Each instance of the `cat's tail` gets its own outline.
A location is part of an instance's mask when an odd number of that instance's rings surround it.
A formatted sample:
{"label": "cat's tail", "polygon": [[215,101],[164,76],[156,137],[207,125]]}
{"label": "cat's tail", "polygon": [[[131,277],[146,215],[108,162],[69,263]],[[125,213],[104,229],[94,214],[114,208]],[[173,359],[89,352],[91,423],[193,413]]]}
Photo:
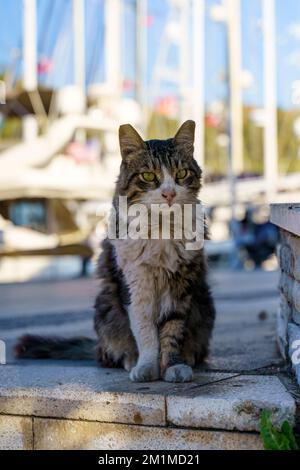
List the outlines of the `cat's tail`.
{"label": "cat's tail", "polygon": [[81,360],[95,359],[96,355],[95,352],[96,340],[83,337],[64,338],[56,337],[47,337],[32,335],[23,335],[18,341],[14,348],[14,353],[17,358],[54,359]]}

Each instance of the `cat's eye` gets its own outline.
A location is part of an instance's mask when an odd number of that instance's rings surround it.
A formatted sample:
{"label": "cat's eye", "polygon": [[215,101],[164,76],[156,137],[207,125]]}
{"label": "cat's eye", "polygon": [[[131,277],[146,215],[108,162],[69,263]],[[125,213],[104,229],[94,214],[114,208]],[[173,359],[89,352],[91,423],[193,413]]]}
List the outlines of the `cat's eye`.
{"label": "cat's eye", "polygon": [[184,179],[187,175],[187,173],[188,173],[186,169],[182,169],[178,171],[176,175],[176,177],[179,181],[180,180]]}
{"label": "cat's eye", "polygon": [[153,182],[155,179],[155,173],[151,172],[146,172],[142,173],[142,175],[143,179],[147,182]]}

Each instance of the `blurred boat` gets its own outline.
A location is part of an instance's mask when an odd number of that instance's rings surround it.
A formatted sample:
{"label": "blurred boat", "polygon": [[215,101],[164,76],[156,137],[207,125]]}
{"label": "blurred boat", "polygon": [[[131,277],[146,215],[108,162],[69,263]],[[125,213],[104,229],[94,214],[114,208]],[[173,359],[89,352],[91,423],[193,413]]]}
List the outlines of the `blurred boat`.
{"label": "blurred boat", "polygon": [[[70,271],[70,259],[76,261],[71,271],[73,275],[86,274],[86,263],[92,256],[96,248],[94,232],[97,224],[97,204],[105,203],[111,199],[119,169],[120,159],[118,144],[118,126],[124,119],[124,114],[135,125],[140,118],[139,109],[135,101],[128,99],[114,99],[109,90],[100,86],[92,88],[88,100],[89,106],[86,110],[86,98],[77,87],[69,86],[59,90],[55,98],[54,113],[48,122],[48,127],[43,134],[9,147],[0,154],[0,282],[10,282],[45,277],[59,277]],[[58,269],[52,268],[55,259]],[[27,109],[27,114],[33,110]],[[52,265],[50,271],[47,265]],[[94,212],[89,211],[92,206]]]}

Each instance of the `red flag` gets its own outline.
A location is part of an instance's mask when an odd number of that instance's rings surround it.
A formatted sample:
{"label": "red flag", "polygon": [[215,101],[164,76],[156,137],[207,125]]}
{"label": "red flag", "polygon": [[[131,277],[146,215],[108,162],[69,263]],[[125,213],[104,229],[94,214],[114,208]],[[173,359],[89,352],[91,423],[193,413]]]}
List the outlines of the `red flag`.
{"label": "red flag", "polygon": [[126,77],[123,81],[123,91],[128,92],[128,91],[132,91],[134,88],[134,81],[130,79],[126,79]]}
{"label": "red flag", "polygon": [[145,18],[144,19],[144,26],[147,28],[153,27],[152,26],[154,22],[154,16],[150,14],[147,14]]}
{"label": "red flag", "polygon": [[53,68],[53,64],[51,60],[47,58],[43,58],[39,61],[38,66],[38,74],[41,75],[49,73],[52,69]]}
{"label": "red flag", "polygon": [[158,99],[155,105],[155,108],[156,112],[162,115],[172,117],[172,116],[176,116],[177,112],[178,105],[177,100],[175,96],[166,96]]}

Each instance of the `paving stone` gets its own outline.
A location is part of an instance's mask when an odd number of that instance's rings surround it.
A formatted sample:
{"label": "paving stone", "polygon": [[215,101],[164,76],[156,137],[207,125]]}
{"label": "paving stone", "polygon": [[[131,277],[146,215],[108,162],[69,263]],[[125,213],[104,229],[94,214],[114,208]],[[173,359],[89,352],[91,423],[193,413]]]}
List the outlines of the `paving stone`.
{"label": "paving stone", "polygon": [[262,449],[262,443],[259,435],[245,433],[191,430],[127,425],[60,420],[34,419],[35,450],[51,450],[55,449],[70,450],[84,449],[91,450],[163,450],[251,450]]}
{"label": "paving stone", "polygon": [[297,325],[290,323],[288,326],[289,349],[289,356],[292,362],[293,368],[294,371],[297,379],[298,384],[300,385],[300,327]]}
{"label": "paving stone", "polygon": [[139,388],[143,388],[143,384],[132,384],[129,380],[128,375],[125,371],[106,369],[94,367],[63,367],[58,365],[52,367],[34,366],[3,366],[3,372],[1,376],[0,393],[0,413],[24,415],[56,417],[126,423],[156,425],[165,425],[165,397],[159,393],[159,388],[156,394],[138,393]]}
{"label": "paving stone", "polygon": [[269,376],[239,376],[203,387],[191,389],[189,394],[182,396],[175,396],[167,397],[167,418],[169,423],[183,427],[203,428],[248,431],[259,431],[259,421],[262,409],[271,409],[274,424],[280,426],[286,418],[293,426],[295,411],[295,405],[294,401],[277,377]]}
{"label": "paving stone", "polygon": [[[224,269],[211,269],[213,291],[216,298],[217,315],[211,350],[209,369],[226,372],[235,370],[246,371],[269,365],[281,359],[275,343],[276,313],[278,306],[278,294],[277,290],[278,272],[255,271],[251,272],[232,271]],[[0,286],[0,337],[7,342],[7,363],[23,365],[24,361],[14,359],[11,350],[17,337],[26,333],[40,334],[57,334],[68,337],[76,335],[82,335],[90,337],[94,334],[92,318],[93,312],[88,310],[98,289],[98,280],[75,280],[56,283],[38,283]],[[259,315],[263,310],[268,315],[264,321],[260,320]],[[31,361],[44,366],[52,361]],[[83,366],[83,361],[71,364],[79,368]],[[65,361],[67,368],[71,365]],[[63,360],[56,364],[62,364]]]}
{"label": "paving stone", "polygon": [[2,415],[0,418],[0,450],[30,450],[33,448],[33,444],[32,419],[30,418],[7,416]]}
{"label": "paving stone", "polygon": [[[75,367],[58,365],[56,361],[52,366],[32,365],[26,365],[26,360],[23,365],[3,366],[0,387],[0,413],[18,415],[80,419],[94,421],[163,426],[166,422],[165,403],[165,396],[171,393],[183,393],[190,388],[192,384],[172,384],[161,381],[150,383],[131,383],[128,373],[119,369],[106,369],[88,366]],[[230,378],[235,374],[205,373],[199,371],[195,373],[193,385],[201,386],[225,377]]]}

